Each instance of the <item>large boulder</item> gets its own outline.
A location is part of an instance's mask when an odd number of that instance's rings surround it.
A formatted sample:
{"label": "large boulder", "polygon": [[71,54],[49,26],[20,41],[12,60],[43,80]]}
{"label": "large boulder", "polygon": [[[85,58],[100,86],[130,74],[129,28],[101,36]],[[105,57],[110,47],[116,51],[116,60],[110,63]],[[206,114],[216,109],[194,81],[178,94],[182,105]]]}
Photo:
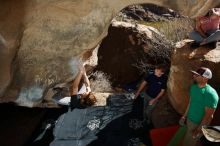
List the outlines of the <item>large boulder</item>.
{"label": "large boulder", "polygon": [[[171,43],[161,34],[156,29],[152,27],[139,24],[133,24],[125,22],[113,21],[109,28],[107,37],[103,39],[102,43],[100,45],[98,52],[98,61],[97,70],[101,71],[107,74],[110,78],[110,80],[113,86],[117,86],[124,85],[133,81],[140,80],[142,75],[148,70],[154,67],[155,63],[156,64],[164,63],[169,65],[172,51],[171,47]],[[145,41],[148,46],[144,48],[142,45]]]}
{"label": "large boulder", "polygon": [[30,106],[34,106],[34,103],[41,102],[42,98],[50,87],[52,87],[58,83],[68,81],[74,78],[76,70],[72,65],[73,60],[80,56],[85,51],[93,48],[106,36],[108,27],[113,17],[122,9],[128,5],[142,3],[151,3],[171,8],[189,16],[193,16],[193,17],[206,12],[210,8],[219,5],[220,1],[218,0],[203,1],[199,0],[165,0],[133,0],[129,1],[125,0],[119,1],[113,0],[109,1],[103,0],[82,0],[78,1],[66,0],[60,1],[52,0],[48,1],[30,0],[12,0],[8,1],[0,1],[0,31],[6,45],[0,52],[2,64],[1,63],[0,82],[0,89],[1,102],[16,101],[21,105]]}
{"label": "large boulder", "polygon": [[209,80],[209,84],[214,87],[217,91],[219,94],[220,90],[220,86],[219,88],[220,80],[220,49],[215,49],[211,46],[208,45],[196,48],[191,48],[190,45],[189,40],[184,40],[184,41],[177,43],[176,47],[173,53],[171,61],[171,65],[168,83],[168,96],[174,108],[181,114],[183,114],[188,104],[189,96],[189,91],[190,85],[193,81],[192,78],[192,74],[189,70],[195,70],[202,66],[203,66],[207,67],[211,69],[213,74],[213,79]]}

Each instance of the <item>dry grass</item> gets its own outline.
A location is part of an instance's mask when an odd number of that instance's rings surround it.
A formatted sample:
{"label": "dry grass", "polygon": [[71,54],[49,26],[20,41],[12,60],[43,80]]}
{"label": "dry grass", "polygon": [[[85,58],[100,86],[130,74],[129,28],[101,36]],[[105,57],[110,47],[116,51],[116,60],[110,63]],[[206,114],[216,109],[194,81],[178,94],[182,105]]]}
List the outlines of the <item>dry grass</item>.
{"label": "dry grass", "polygon": [[112,92],[111,84],[109,80],[109,77],[104,73],[100,71],[95,71],[97,72],[94,72],[89,75],[90,81],[91,90],[94,92],[101,92],[103,93],[108,92]]}
{"label": "dry grass", "polygon": [[147,54],[139,60],[138,60],[136,64],[131,64],[135,67],[140,71],[140,74],[149,70],[149,69],[153,69],[156,64],[167,64],[169,68],[170,63],[171,53],[175,43],[185,39],[188,38],[188,34],[193,28],[194,24],[192,20],[188,18],[177,18],[169,21],[155,22],[146,22],[142,21],[137,23],[139,23],[156,28],[160,33],[164,35],[164,39],[162,41],[160,37],[157,38],[153,40],[152,41],[147,43],[152,45],[149,46],[153,46]]}
{"label": "dry grass", "polygon": [[184,39],[188,38],[188,34],[191,30],[192,31],[194,24],[192,20],[193,19],[185,18],[177,18],[169,21],[157,22],[142,22],[144,21],[138,22],[145,25],[154,27],[154,28],[158,29],[158,31],[164,35],[169,40],[174,43],[178,42]]}

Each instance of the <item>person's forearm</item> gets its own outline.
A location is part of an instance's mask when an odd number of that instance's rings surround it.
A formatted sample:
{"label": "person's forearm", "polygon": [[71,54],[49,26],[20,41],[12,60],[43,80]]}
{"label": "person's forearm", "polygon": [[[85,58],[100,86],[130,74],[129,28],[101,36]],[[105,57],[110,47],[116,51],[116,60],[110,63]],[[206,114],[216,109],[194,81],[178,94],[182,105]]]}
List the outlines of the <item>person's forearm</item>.
{"label": "person's forearm", "polygon": [[144,80],[139,87],[135,94],[135,97],[137,97],[144,88],[146,84],[146,82]]}
{"label": "person's forearm", "polygon": [[185,111],[183,115],[183,117],[187,117],[188,112],[190,104],[190,100]]}
{"label": "person's forearm", "polygon": [[90,82],[86,73],[86,72],[83,74],[84,78],[84,82],[86,86],[86,87],[90,87]]}
{"label": "person's forearm", "polygon": [[201,30],[198,32],[202,35],[200,36],[207,37],[205,33]]}
{"label": "person's forearm", "polygon": [[190,104],[191,103],[188,103],[185,113],[182,115],[185,117],[187,117],[188,112]]}
{"label": "person's forearm", "polygon": [[196,27],[195,27],[197,32],[198,32],[202,35],[200,36],[206,37],[206,35],[201,28],[201,25],[199,21],[196,22]]}
{"label": "person's forearm", "polygon": [[212,109],[208,109],[208,111],[207,109],[203,118],[198,127],[194,130],[193,135],[194,136],[196,136],[202,132],[201,130],[203,125],[204,126],[209,125],[213,117],[214,111],[216,110]]}
{"label": "person's forearm", "polygon": [[213,115],[215,110],[213,110],[215,109],[211,110],[208,112],[206,112],[201,122],[200,123],[199,128],[200,128],[205,125],[209,125],[211,122],[213,118]]}
{"label": "person's forearm", "polygon": [[79,70],[74,80],[73,79],[72,90],[71,95],[76,95],[78,91],[78,86],[82,77],[83,73],[83,71]]}
{"label": "person's forearm", "polygon": [[200,36],[207,37],[205,33],[204,33],[200,27],[199,27],[195,29],[197,30],[195,31],[197,31],[202,35]]}
{"label": "person's forearm", "polygon": [[185,112],[179,121],[179,123],[182,127],[183,126],[186,124],[186,119],[189,108],[190,104],[190,102],[189,102],[185,111]]}
{"label": "person's forearm", "polygon": [[201,122],[198,128],[200,128],[201,130],[202,126],[204,126],[209,125],[211,122],[213,118],[213,116],[204,116],[204,117]]}
{"label": "person's forearm", "polygon": [[165,92],[165,90],[163,88],[160,92],[155,98],[157,100],[163,96]]}

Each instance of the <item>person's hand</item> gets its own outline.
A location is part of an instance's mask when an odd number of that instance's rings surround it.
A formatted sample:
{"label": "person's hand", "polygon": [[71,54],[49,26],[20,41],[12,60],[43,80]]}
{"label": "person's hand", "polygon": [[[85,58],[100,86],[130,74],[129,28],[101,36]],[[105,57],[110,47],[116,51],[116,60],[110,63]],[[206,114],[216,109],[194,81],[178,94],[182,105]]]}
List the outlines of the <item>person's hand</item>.
{"label": "person's hand", "polygon": [[139,93],[135,93],[134,96],[133,100],[134,98],[134,100],[137,99],[138,95],[139,97]]}
{"label": "person's hand", "polygon": [[184,126],[186,122],[186,117],[184,116],[182,116],[179,121],[179,125],[182,126]]}
{"label": "person's hand", "polygon": [[156,103],[157,101],[157,99],[155,98],[153,99],[151,99],[148,104],[148,105],[152,105]]}
{"label": "person's hand", "polygon": [[199,138],[202,134],[202,132],[201,127],[198,127],[192,131],[192,135],[194,139]]}

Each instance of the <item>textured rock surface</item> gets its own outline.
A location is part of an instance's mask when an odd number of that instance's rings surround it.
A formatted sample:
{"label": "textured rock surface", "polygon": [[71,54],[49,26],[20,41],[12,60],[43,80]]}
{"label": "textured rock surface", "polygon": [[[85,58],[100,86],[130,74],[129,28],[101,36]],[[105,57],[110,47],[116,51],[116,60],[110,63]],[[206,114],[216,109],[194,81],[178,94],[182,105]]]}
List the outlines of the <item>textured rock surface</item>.
{"label": "textured rock surface", "polygon": [[214,87],[217,91],[219,94],[220,90],[220,86],[219,88],[220,80],[220,50],[218,49],[214,49],[213,46],[205,46],[194,49],[190,47],[189,42],[188,44],[186,40],[179,43],[172,56],[171,62],[171,66],[168,84],[168,95],[173,106],[178,112],[182,114],[185,110],[188,103],[188,93],[190,85],[192,82],[192,75],[190,71],[191,70],[195,70],[199,68],[200,66],[204,66],[209,68],[212,70],[213,74],[213,78],[209,81],[210,85]]}
{"label": "textured rock surface", "polygon": [[164,0],[135,0],[129,1],[125,0],[119,1],[114,0],[110,1],[102,0],[96,0],[92,1],[86,0],[78,0],[74,1],[68,0],[59,1],[55,0],[50,0],[46,1],[40,0],[31,0],[29,1],[23,0],[0,1],[0,32],[5,41],[6,46],[1,49],[1,61],[0,88],[1,102],[15,101],[18,97],[17,103],[26,106],[33,106],[42,101],[42,98],[46,93],[49,88],[58,83],[72,80],[77,70],[72,65],[72,59],[75,58],[85,51],[94,48],[102,39],[106,35],[107,29],[113,17],[122,9],[128,5],[142,3],[152,3],[169,7],[182,13],[183,14],[190,16],[198,15],[206,12],[210,8],[218,5],[220,1],[216,0],[204,1],[206,0],[179,0],[175,1],[171,0],[166,1]]}
{"label": "textured rock surface", "polygon": [[13,68],[11,65],[14,57],[17,51],[19,46],[20,40],[22,38],[23,28],[24,14],[25,8],[24,1],[13,1],[15,2],[14,6],[12,1],[1,1],[0,4],[0,56],[1,54],[0,60],[1,64],[0,65],[0,98],[9,85],[11,81],[13,72],[11,69]]}
{"label": "textured rock surface", "polygon": [[[23,35],[21,39],[21,44],[13,63],[14,77],[11,86],[5,94],[6,99],[1,98],[3,101],[14,100],[17,96],[18,98],[17,102],[22,105],[29,106],[35,106],[32,104],[40,102],[43,95],[48,88],[58,83],[67,81],[73,79],[76,72],[76,69],[71,65],[75,63],[73,58],[86,51],[95,47],[105,35],[105,31],[103,31],[108,25],[112,17],[112,13],[108,13],[110,8],[107,3],[102,3],[99,1],[88,3],[85,1],[52,1],[48,2],[40,1],[31,1],[25,3],[25,11],[28,12],[24,14],[25,20],[21,23],[24,25],[23,30]],[[10,4],[11,8],[13,4],[5,2],[6,6]],[[7,66],[12,62],[9,60]],[[17,13],[13,11],[10,13]],[[104,9],[99,9],[100,7]]]}
{"label": "textured rock surface", "polygon": [[[108,33],[109,35],[105,38],[103,40],[98,51],[98,62],[97,69],[107,74],[110,78],[112,85],[123,85],[130,82],[140,79],[142,73],[153,66],[153,65],[163,63],[170,64],[171,50],[170,48],[171,44],[167,41],[165,37],[158,32],[155,28],[138,24],[136,25],[124,22],[114,21],[109,28]],[[146,49],[141,45],[143,42],[147,42],[148,46]]]}
{"label": "textured rock surface", "polygon": [[180,118],[180,116],[172,106],[170,103],[168,98],[167,95],[163,96],[158,102],[158,104],[157,104],[152,112],[152,122],[155,128],[159,128],[166,127],[170,126],[177,125]]}
{"label": "textured rock surface", "polygon": [[139,21],[153,22],[158,21],[164,21],[171,20],[175,18],[179,18],[183,17],[175,11],[172,10],[168,8],[157,6],[159,5],[147,4],[144,4],[140,5],[131,5],[123,9],[116,17],[117,21],[119,19],[128,22],[136,20]]}

